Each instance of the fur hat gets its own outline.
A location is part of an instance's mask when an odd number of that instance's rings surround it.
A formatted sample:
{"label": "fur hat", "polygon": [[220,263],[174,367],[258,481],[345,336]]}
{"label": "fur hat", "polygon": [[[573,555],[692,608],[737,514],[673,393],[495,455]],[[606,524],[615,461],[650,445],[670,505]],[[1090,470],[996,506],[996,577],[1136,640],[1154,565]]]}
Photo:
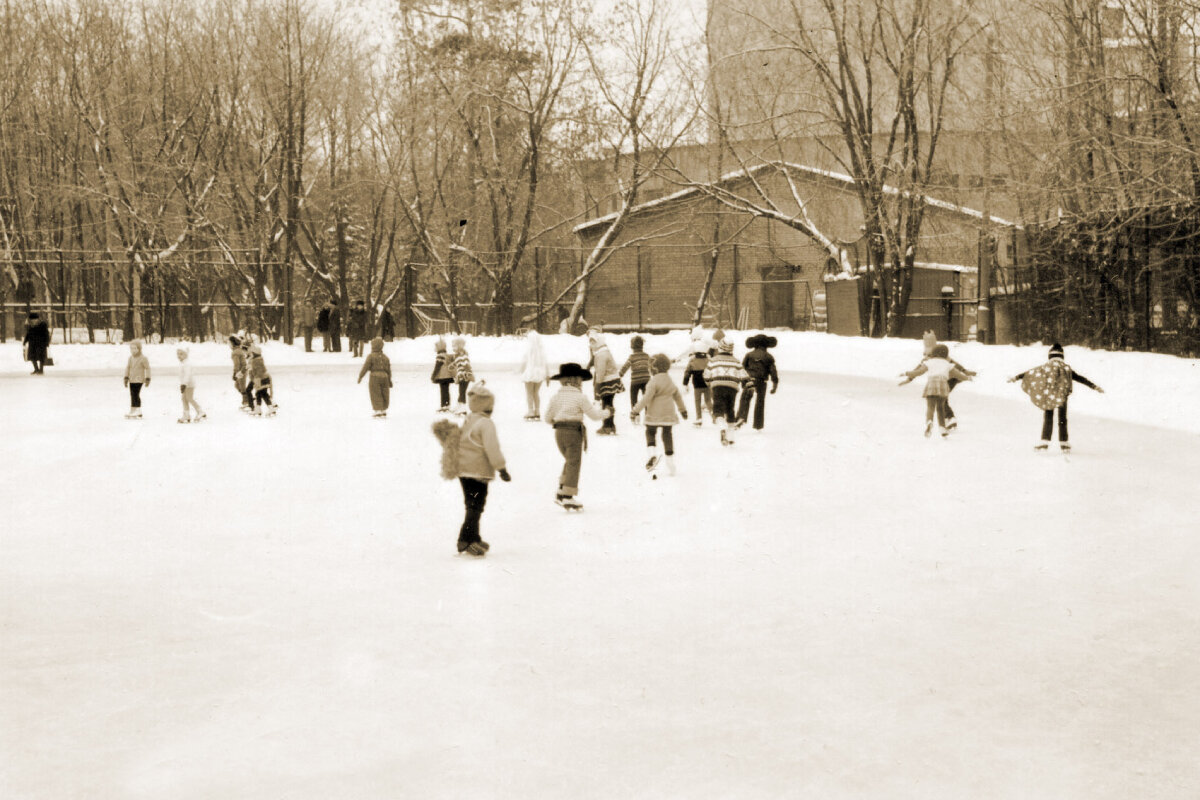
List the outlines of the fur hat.
{"label": "fur hat", "polygon": [[447,347],[445,341],[440,338],[435,341],[435,352],[442,353],[446,352]]}
{"label": "fur hat", "polygon": [[765,346],[762,342],[767,338],[761,334],[757,334],[748,337],[745,343],[747,348],[752,349]]}
{"label": "fur hat", "polygon": [[731,340],[723,339],[718,342],[718,349],[721,353],[728,354],[732,354],[734,349],[734,344]]}
{"label": "fur hat", "polygon": [[949,350],[946,344],[936,344],[931,350],[930,355],[935,358],[948,359],[949,357]]}
{"label": "fur hat", "polygon": [[440,472],[442,479],[451,480],[458,477],[458,457],[461,434],[461,427],[453,420],[443,417],[435,420],[431,430],[442,446],[442,455],[440,463]]}
{"label": "fur hat", "polygon": [[552,380],[560,380],[568,378],[579,378],[582,380],[590,380],[592,376],[591,372],[574,362],[567,362],[560,365],[559,372],[551,377]]}
{"label": "fur hat", "polygon": [[176,352],[181,353],[185,355],[189,355],[190,351],[186,343],[181,343],[177,345]]}
{"label": "fur hat", "polygon": [[1064,359],[1064,351],[1062,345],[1055,342],[1050,348],[1049,353],[1049,359]]}
{"label": "fur hat", "polygon": [[233,347],[237,347],[241,345],[241,341],[236,334],[229,336],[229,344]]}
{"label": "fur hat", "polygon": [[252,356],[262,357],[262,350],[260,346],[256,344],[253,344],[248,348]]}
{"label": "fur hat", "polygon": [[644,339],[640,336],[634,336],[630,341],[631,349],[634,351],[642,351],[644,346]]}
{"label": "fur hat", "polygon": [[493,394],[486,386],[483,381],[479,381],[470,388],[467,395],[468,409],[473,412],[489,414],[493,411],[495,399]]}
{"label": "fur hat", "polygon": [[589,345],[593,350],[606,345],[606,339],[603,333],[597,329],[591,329],[588,333],[588,337]]}
{"label": "fur hat", "polygon": [[664,373],[669,371],[671,364],[670,358],[666,355],[661,353],[653,356],[651,362],[652,371],[656,373]]}
{"label": "fur hat", "polygon": [[382,337],[376,336],[371,341],[371,346],[372,352],[382,352],[384,341]]}

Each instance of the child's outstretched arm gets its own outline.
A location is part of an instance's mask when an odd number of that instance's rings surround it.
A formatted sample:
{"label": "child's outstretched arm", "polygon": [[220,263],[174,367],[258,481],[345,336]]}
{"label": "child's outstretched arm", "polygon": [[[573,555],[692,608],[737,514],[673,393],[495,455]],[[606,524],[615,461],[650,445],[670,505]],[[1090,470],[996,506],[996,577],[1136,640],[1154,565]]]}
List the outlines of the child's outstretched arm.
{"label": "child's outstretched arm", "polygon": [[1024,379],[1028,371],[1024,371],[1020,373],[1009,378],[1008,381],[1010,383],[1022,380]]}
{"label": "child's outstretched arm", "polygon": [[1103,389],[1082,375],[1072,370],[1072,380],[1080,383],[1100,393],[1104,393]]}
{"label": "child's outstretched arm", "polygon": [[953,366],[950,372],[950,377],[955,378],[961,381],[970,381],[976,373],[963,370],[956,366]]}
{"label": "child's outstretched arm", "polygon": [[902,373],[900,375],[906,379],[897,385],[904,385],[910,382],[922,374],[926,373],[928,369],[927,365],[923,362],[913,369]]}

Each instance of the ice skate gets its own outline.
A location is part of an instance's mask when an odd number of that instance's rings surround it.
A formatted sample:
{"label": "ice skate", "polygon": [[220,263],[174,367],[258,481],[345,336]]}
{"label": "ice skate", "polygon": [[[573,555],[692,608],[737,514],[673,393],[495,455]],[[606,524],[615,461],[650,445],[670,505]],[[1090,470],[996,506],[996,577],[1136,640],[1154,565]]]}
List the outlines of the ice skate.
{"label": "ice skate", "polygon": [[693,427],[700,428],[703,424],[702,420],[698,419],[692,423]]}
{"label": "ice skate", "polygon": [[1048,450],[1050,442],[1047,440],[1042,440],[1035,445],[1034,448],[1035,451],[1043,452]]}
{"label": "ice skate", "polygon": [[568,511],[581,511],[584,507],[574,497],[559,493],[561,494],[556,495],[555,502]]}
{"label": "ice skate", "polygon": [[727,430],[721,428],[720,433],[720,441],[722,446],[727,446],[733,443],[728,438]]}
{"label": "ice skate", "polygon": [[184,424],[191,423],[191,419],[187,417],[181,417],[177,419],[177,423]]}
{"label": "ice skate", "polygon": [[1060,442],[1060,450],[1065,456],[1071,452],[1071,445],[1066,442]]}
{"label": "ice skate", "polygon": [[125,419],[142,419],[142,413],[140,409],[131,409],[131,411],[125,415]]}
{"label": "ice skate", "polygon": [[273,404],[268,406],[267,416],[274,417],[277,413],[277,406]]}
{"label": "ice skate", "polygon": [[676,476],[676,467],[673,455],[667,455],[665,459],[667,470],[669,476]]}
{"label": "ice skate", "polygon": [[199,422],[207,419],[207,414],[202,412],[201,414],[194,419],[195,422]]}
{"label": "ice skate", "polygon": [[472,542],[466,549],[466,553],[475,557],[481,557],[485,556],[487,551],[481,542]]}
{"label": "ice skate", "polygon": [[940,434],[943,439],[947,439],[950,436],[951,430],[949,427],[943,426],[940,430]]}
{"label": "ice skate", "polygon": [[947,430],[952,431],[957,428],[957,422],[956,418],[952,417],[946,421],[945,426]]}
{"label": "ice skate", "polygon": [[933,425],[933,421],[927,421],[924,432],[924,436],[927,438],[931,437],[932,433]]}

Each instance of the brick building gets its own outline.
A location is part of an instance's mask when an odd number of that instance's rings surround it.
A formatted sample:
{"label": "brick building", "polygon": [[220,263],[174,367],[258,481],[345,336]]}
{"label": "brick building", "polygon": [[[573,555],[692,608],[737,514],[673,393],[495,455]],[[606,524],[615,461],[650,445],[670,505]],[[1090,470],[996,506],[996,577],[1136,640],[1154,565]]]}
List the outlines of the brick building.
{"label": "brick building", "polygon": [[[813,329],[824,314],[822,304],[827,276],[838,269],[825,250],[795,228],[779,222],[729,209],[698,188],[685,188],[635,207],[608,262],[592,276],[585,313],[589,322],[648,329],[688,325],[711,268],[712,283],[704,321],[729,327]],[[977,211],[935,199],[929,201],[922,231],[910,313],[917,336],[924,325],[945,330],[941,287],[953,287],[957,319],[954,326],[960,338],[970,326],[976,295],[975,275],[983,216]],[[860,206],[852,179],[845,175],[798,165],[787,165],[815,227],[847,249],[848,258],[856,269],[866,269]],[[750,171],[783,210],[798,210],[785,179],[775,170],[762,165]],[[574,229],[585,249],[594,246],[616,214],[609,214],[582,223]],[[725,176],[719,184],[730,191],[750,193],[751,179],[744,171]],[[998,253],[998,264],[1012,263],[1012,249],[1002,244]],[[992,227],[1012,227],[1011,223],[992,217]],[[837,297],[847,294],[839,287]]]}

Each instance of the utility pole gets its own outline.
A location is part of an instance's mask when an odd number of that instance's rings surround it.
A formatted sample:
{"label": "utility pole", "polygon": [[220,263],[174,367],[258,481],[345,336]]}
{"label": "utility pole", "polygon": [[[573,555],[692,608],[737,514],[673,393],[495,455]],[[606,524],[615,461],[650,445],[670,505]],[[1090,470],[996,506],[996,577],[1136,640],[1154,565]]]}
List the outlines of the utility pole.
{"label": "utility pole", "polygon": [[992,181],[991,156],[994,116],[995,37],[990,31],[987,37],[984,61],[985,80],[984,93],[986,108],[986,118],[983,153],[983,199],[982,206],[983,228],[980,235],[978,261],[977,341],[987,344],[995,343],[990,304],[995,237],[991,217],[991,187]]}

